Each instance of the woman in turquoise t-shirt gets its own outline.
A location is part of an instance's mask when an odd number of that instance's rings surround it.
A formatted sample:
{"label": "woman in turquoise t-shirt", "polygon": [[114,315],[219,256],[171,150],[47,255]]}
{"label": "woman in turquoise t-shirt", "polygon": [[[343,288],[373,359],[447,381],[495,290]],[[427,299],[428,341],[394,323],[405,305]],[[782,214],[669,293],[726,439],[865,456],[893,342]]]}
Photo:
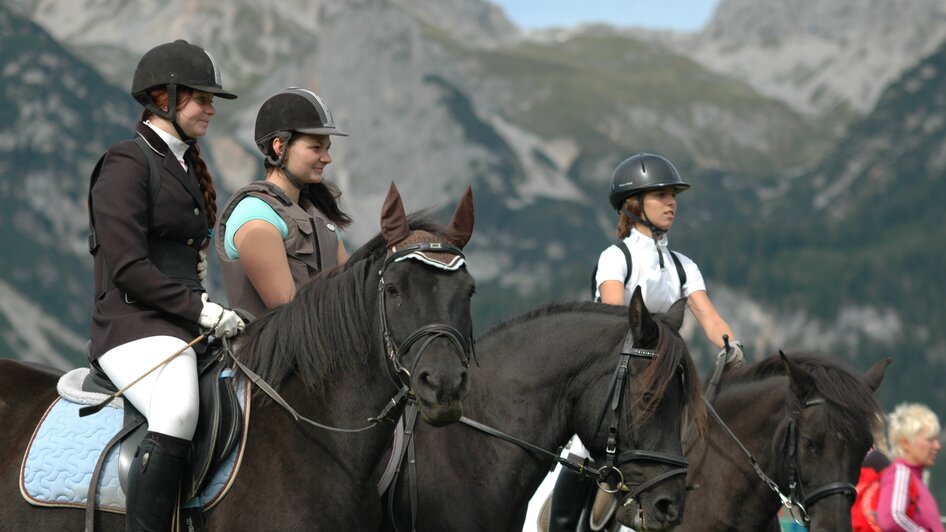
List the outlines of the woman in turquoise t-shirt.
{"label": "woman in turquoise t-shirt", "polygon": [[336,128],[329,107],[314,93],[305,89],[289,88],[276,94],[263,103],[256,119],[255,140],[265,159],[266,177],[237,191],[223,210],[215,236],[215,246],[223,267],[225,288],[231,305],[258,315],[267,309],[288,302],[301,284],[316,274],[347,262],[347,253],[338,231],[351,223],[350,217],[340,209],[337,200],[341,193],[336,186],[324,180],[324,170],[331,162],[331,136],[348,136]]}

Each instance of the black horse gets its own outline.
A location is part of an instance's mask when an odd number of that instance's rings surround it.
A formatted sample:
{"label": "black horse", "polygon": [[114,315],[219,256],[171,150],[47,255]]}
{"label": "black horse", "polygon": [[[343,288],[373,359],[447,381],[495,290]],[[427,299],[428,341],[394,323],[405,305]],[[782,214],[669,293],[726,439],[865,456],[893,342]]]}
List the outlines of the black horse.
{"label": "black horse", "polygon": [[[366,427],[368,418],[377,415],[400,389],[410,388],[425,420],[437,425],[456,421],[461,415],[461,401],[468,391],[467,369],[470,353],[472,278],[463,266],[448,271],[414,259],[412,253],[457,257],[473,231],[472,195],[468,190],[447,230],[424,219],[407,222],[394,186],[382,216],[383,233],[358,250],[344,266],[301,288],[294,300],[258,318],[240,340],[236,355],[244,364],[278,389],[283,398],[304,416],[335,427]],[[366,509],[364,501],[378,499],[370,477],[390,438],[389,423],[358,433],[338,433],[298,422],[277,403],[258,394],[250,416],[248,441],[238,475],[228,494],[205,515],[210,530],[376,530],[382,521],[380,504]],[[57,376],[10,360],[0,360],[0,511],[3,531],[81,530],[84,512],[66,508],[44,509],[27,504],[17,487],[25,447],[37,422],[56,395]],[[124,516],[98,513],[98,530],[123,530]]]}
{"label": "black horse", "polygon": [[[686,473],[681,464],[647,460],[620,462],[629,450],[651,451],[682,459],[681,428],[683,410],[688,407],[691,419],[700,420],[702,411],[698,376],[683,341],[677,333],[685,305],[680,300],[665,317],[652,318],[644,306],[638,290],[628,309],[592,303],[555,304],[539,308],[492,329],[477,339],[478,367],[470,369],[475,385],[465,403],[469,417],[539,447],[556,452],[576,433],[597,461],[594,470],[605,464],[610,414],[615,413],[615,464],[631,489],[670,471]],[[394,524],[389,520],[387,527],[411,531],[412,503],[415,507],[417,531],[522,531],[528,502],[554,463],[549,457],[531,452],[458,423],[432,431],[422,425],[416,429],[416,479],[409,479],[405,465],[395,486]],[[639,497],[643,500],[645,521],[656,530],[676,525],[682,515],[686,474],[673,474],[643,490]],[[623,358],[619,353],[635,351],[624,343],[630,331],[635,348],[655,350],[655,356],[630,357],[624,394],[614,394],[615,374]],[[416,484],[416,499],[411,501],[410,484]],[[621,520],[631,519],[622,512]]]}
{"label": "black horse", "polygon": [[[796,516],[801,523],[810,517],[809,529],[814,532],[842,532],[851,530],[851,506],[862,460],[872,443],[872,430],[879,421],[879,408],[873,397],[883,378],[889,358],[877,363],[862,377],[834,358],[809,354],[797,354],[790,356],[775,356],[725,375],[714,406],[721,418],[785,498],[805,509],[796,509]],[[705,532],[779,530],[776,517],[782,502],[775,490],[757,474],[745,452],[717,421],[710,419],[707,437],[695,441],[687,453],[690,463],[689,483],[700,486],[689,494],[681,530]]]}

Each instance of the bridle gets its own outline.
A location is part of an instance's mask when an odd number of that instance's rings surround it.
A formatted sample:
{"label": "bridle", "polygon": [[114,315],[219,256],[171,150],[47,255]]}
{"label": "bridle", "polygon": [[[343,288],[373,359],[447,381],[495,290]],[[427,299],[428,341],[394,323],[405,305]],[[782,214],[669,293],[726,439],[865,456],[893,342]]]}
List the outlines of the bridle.
{"label": "bridle", "polygon": [[[605,415],[610,417],[607,436],[604,466],[598,470],[599,489],[608,493],[628,492],[626,506],[632,501],[637,501],[640,505],[640,494],[660,483],[680,475],[686,476],[688,460],[681,455],[657,451],[639,450],[636,441],[633,449],[616,454],[619,445],[618,428],[621,407],[629,374],[630,358],[643,358],[652,361],[659,355],[656,351],[633,347],[634,341],[633,333],[630,329],[626,334],[609,392],[610,400],[599,418],[598,424],[599,430]],[[630,486],[626,484],[619,466],[635,462],[651,462],[676,467],[638,485]],[[613,488],[601,487],[601,483],[610,486],[605,480],[615,473],[618,479]]]}
{"label": "bridle", "polygon": [[[810,517],[806,509],[822,499],[837,494],[843,494],[849,497],[851,501],[855,500],[857,494],[855,485],[848,482],[836,482],[827,484],[812,491],[806,496],[802,482],[798,460],[797,443],[797,418],[800,413],[799,409],[795,410],[790,418],[786,433],[786,447],[788,454],[788,469],[789,491],[788,499],[791,505],[785,505],[790,508],[794,507],[798,508],[801,515],[802,522],[798,523],[806,527],[810,524]],[[825,399],[821,398],[807,400],[801,407],[803,408],[825,404]],[[794,512],[792,512],[793,519],[798,522]]]}
{"label": "bridle", "polygon": [[[766,474],[753,456],[716,412],[711,403],[707,400],[706,405],[711,415],[737,444],[750,461],[757,475],[771,490],[777,494],[783,506],[787,508],[796,523],[807,528],[811,520],[807,510],[818,501],[829,496],[840,494],[846,495],[853,501],[856,497],[856,489],[853,484],[846,482],[838,482],[830,483],[813,490],[806,496],[801,478],[797,450],[797,419],[800,414],[800,409],[793,410],[788,422],[783,447],[788,454],[787,460],[788,494],[783,493],[776,482]],[[801,405],[801,409],[825,404],[825,398],[814,398],[806,401]]]}
{"label": "bridle", "polygon": [[[468,368],[471,357],[475,357],[472,329],[465,337],[453,326],[440,323],[431,323],[420,327],[412,333],[399,345],[394,340],[389,328],[387,316],[384,272],[389,265],[410,254],[423,251],[453,254],[463,258],[463,252],[459,248],[449,244],[437,243],[418,243],[406,246],[388,255],[383,262],[378,272],[379,278],[378,286],[380,323],[384,351],[393,369],[392,379],[406,387],[411,397],[414,395],[411,389],[411,375],[432,342],[439,338],[444,338],[450,343],[459,357],[464,368]],[[401,355],[410,349],[413,345],[423,339],[416,357],[410,369],[405,368],[401,362]]]}
{"label": "bridle", "polygon": [[[450,253],[463,257],[462,250],[449,244],[431,243],[420,243],[408,246],[387,256],[379,271],[379,308],[382,338],[386,357],[390,362],[388,369],[393,381],[401,383],[398,391],[386,404],[378,416],[368,418],[369,425],[357,428],[342,428],[329,426],[310,419],[300,414],[269,384],[237,358],[231,344],[226,338],[222,339],[224,352],[250,380],[272,399],[290,413],[297,422],[303,422],[316,427],[334,432],[355,433],[373,429],[384,421],[395,421],[389,418],[392,412],[405,402],[413,402],[414,396],[410,381],[411,373],[432,341],[442,337],[447,339],[457,352],[464,367],[468,367],[470,358],[475,356],[471,329],[467,340],[453,327],[445,324],[433,323],[420,327],[410,335],[398,346],[394,341],[387,324],[385,308],[384,272],[389,264],[404,256],[417,251],[432,251]],[[421,339],[425,339],[410,371],[403,367],[400,362],[400,355]]]}

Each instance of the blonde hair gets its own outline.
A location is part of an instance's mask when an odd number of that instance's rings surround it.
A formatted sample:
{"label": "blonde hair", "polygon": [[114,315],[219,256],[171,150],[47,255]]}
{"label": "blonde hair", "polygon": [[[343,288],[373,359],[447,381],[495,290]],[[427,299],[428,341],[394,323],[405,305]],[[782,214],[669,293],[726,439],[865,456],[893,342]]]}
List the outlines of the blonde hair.
{"label": "blonde hair", "polygon": [[897,457],[902,457],[903,451],[899,443],[902,438],[911,441],[916,438],[923,428],[929,428],[930,436],[938,437],[941,429],[938,418],[932,410],[923,404],[915,403],[901,403],[887,416],[888,438],[891,453]]}

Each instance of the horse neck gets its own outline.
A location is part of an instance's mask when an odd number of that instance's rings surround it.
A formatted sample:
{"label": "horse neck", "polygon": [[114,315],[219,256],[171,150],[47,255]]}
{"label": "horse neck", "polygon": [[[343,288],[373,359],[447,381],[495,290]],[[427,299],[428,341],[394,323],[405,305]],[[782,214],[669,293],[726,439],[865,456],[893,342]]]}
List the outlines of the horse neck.
{"label": "horse neck", "polygon": [[[352,435],[333,431],[296,420],[285,408],[274,401],[266,399],[254,406],[251,429],[255,434],[249,435],[257,441],[271,441],[277,448],[305,450],[305,454],[321,454],[344,464],[345,473],[359,482],[367,482],[385,450],[390,434],[387,430],[376,428]],[[377,416],[397,390],[383,371],[374,372],[357,372],[340,375],[322,391],[311,390],[296,376],[291,376],[280,386],[280,396],[300,415],[326,426],[347,429],[367,427],[369,418]],[[307,467],[308,460],[287,464],[294,475],[309,476],[316,483],[322,477],[318,467]],[[397,417],[398,411],[391,416]]]}
{"label": "horse neck", "polygon": [[472,412],[485,418],[508,423],[512,420],[528,420],[515,426],[523,439],[532,438],[531,443],[561,446],[575,433],[589,435],[605,400],[609,378],[617,363],[613,354],[623,334],[619,323],[605,316],[573,314],[553,314],[522,322],[515,326],[478,339],[477,350],[482,362],[471,376],[471,393],[466,403]]}

